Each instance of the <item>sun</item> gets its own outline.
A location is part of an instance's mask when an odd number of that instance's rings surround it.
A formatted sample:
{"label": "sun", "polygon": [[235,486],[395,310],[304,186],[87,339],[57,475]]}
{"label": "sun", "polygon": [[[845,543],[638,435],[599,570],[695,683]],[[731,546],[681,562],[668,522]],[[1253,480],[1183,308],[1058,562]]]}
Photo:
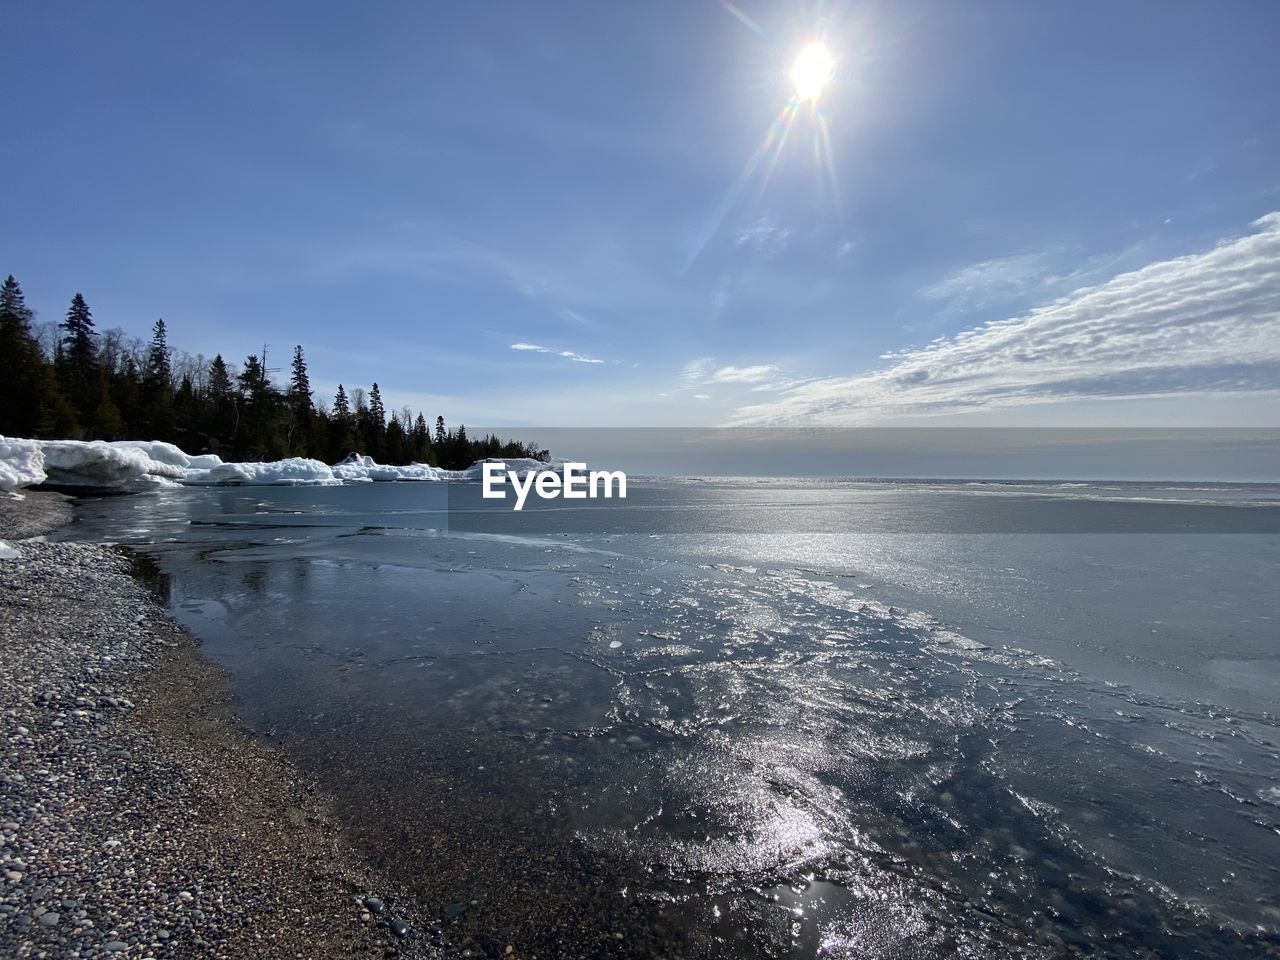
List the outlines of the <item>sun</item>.
{"label": "sun", "polygon": [[801,100],[816,101],[821,95],[824,88],[834,75],[835,61],[824,42],[814,41],[805,46],[795,61],[791,73],[797,98]]}

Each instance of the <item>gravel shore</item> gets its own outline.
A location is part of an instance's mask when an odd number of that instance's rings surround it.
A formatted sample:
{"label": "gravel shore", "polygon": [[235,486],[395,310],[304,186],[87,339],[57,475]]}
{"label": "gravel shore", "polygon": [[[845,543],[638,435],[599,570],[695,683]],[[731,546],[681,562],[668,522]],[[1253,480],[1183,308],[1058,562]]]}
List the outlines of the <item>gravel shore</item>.
{"label": "gravel shore", "polygon": [[0,728],[6,745],[0,766],[0,956],[18,958],[286,958],[434,957],[453,955],[407,895],[372,873],[345,845],[322,796],[277,751],[248,735],[235,718],[224,672],[201,655],[192,637],[166,616],[158,600],[130,572],[130,559],[110,546],[29,541],[70,518],[70,501],[55,494],[29,493],[24,500],[0,500],[0,538],[18,547],[19,558],[0,561]]}

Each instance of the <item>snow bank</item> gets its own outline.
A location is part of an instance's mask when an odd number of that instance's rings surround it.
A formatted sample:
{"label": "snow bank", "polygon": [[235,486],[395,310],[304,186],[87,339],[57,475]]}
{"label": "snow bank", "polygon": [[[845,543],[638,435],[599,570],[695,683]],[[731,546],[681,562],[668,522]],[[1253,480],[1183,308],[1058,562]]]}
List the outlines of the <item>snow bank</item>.
{"label": "snow bank", "polygon": [[179,486],[186,482],[197,481],[206,473],[223,462],[215,455],[190,456],[174,445],[158,441],[77,441],[69,440],[37,441],[0,438],[0,489],[11,493],[17,488],[45,483],[64,487],[137,491]]}
{"label": "snow bank", "polygon": [[339,479],[350,482],[385,481],[436,481],[457,479],[462,476],[463,471],[452,471],[415,462],[407,466],[385,465],[378,463],[368,456],[353,454],[331,468],[333,475]]}
{"label": "snow bank", "polygon": [[440,481],[482,481],[484,462],[504,463],[507,469],[521,475],[553,466],[537,460],[521,458],[480,460],[465,470],[448,470],[419,463],[401,466],[379,464],[370,457],[352,454],[333,468],[317,460],[298,457],[263,463],[225,463],[215,455],[190,456],[172,444],[156,441],[35,441],[0,437],[0,491],[11,494],[23,487],[45,483],[61,486],[103,490],[141,491],[189,485],[340,485],[345,482]]}
{"label": "snow bank", "polygon": [[[186,478],[187,468],[176,461],[186,456],[179,449],[168,444],[149,444],[135,445],[130,442],[82,441],[43,441],[39,444],[44,455],[47,483],[60,486],[105,489],[133,489],[172,485]],[[153,452],[164,458],[159,460],[152,457]],[[147,449],[151,446],[168,449]]]}
{"label": "snow bank", "polygon": [[529,473],[548,469],[556,465],[529,458],[486,458],[476,462],[463,471],[459,471],[454,474],[456,478],[474,481],[483,481],[483,464],[488,463],[500,463],[505,464],[508,471],[513,472],[522,478]]}
{"label": "snow bank", "polygon": [[44,458],[40,443],[32,440],[6,438],[0,435],[0,491],[13,496],[17,496],[16,491],[23,487],[39,484],[45,481]]}
{"label": "snow bank", "polygon": [[222,463],[207,471],[200,471],[201,477],[188,479],[187,484],[245,485],[332,486],[342,484],[329,466],[318,460],[294,457],[276,461],[256,463]]}

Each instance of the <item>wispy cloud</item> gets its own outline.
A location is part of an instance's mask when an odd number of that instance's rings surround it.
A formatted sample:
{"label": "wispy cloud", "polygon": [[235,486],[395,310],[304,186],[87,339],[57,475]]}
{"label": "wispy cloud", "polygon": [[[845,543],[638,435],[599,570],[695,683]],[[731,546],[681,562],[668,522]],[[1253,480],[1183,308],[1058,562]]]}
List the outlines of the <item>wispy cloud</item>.
{"label": "wispy cloud", "polygon": [[956,298],[981,301],[991,298],[1020,294],[1037,288],[1053,278],[1052,262],[1056,259],[1050,252],[1025,252],[1004,257],[991,259],[968,265],[953,272],[922,289],[920,293],[929,299],[948,300]]}
{"label": "wispy cloud", "polygon": [[681,368],[680,379],[687,386],[691,386],[705,382],[714,368],[714,359],[706,357],[702,357],[690,361]]}
{"label": "wispy cloud", "polygon": [[592,364],[602,364],[606,361],[568,350],[558,350],[536,344],[524,342],[519,342],[510,345],[510,349],[517,351],[530,352],[545,354],[550,354],[576,362]]}
{"label": "wispy cloud", "polygon": [[714,370],[711,374],[709,379],[713,382],[720,383],[747,383],[754,384],[773,379],[777,376],[779,369],[776,365],[768,364],[739,367],[730,365]]}
{"label": "wispy cloud", "polygon": [[804,382],[788,376],[777,364],[760,364],[740,366],[733,365],[717,366],[713,358],[703,357],[691,361],[681,368],[680,377],[682,390],[693,390],[712,385],[727,385],[752,392],[774,392],[788,389]]}
{"label": "wispy cloud", "polygon": [[[938,338],[924,348],[885,355],[892,362],[884,369],[852,376],[815,379],[785,390],[771,402],[738,408],[733,423],[801,422],[851,425],[891,417],[971,412],[1022,404],[1085,399],[1150,398],[1184,394],[1280,393],[1280,215],[1277,211],[1254,222],[1250,234],[1225,241],[1208,251],[1148,265],[1013,318],[983,324],[953,337]],[[980,270],[983,276],[1023,276],[1021,263]]]}
{"label": "wispy cloud", "polygon": [[776,256],[786,248],[791,237],[791,232],[787,227],[781,226],[768,214],[764,214],[755,222],[739,231],[734,240],[735,247],[748,249],[759,259],[770,259]]}

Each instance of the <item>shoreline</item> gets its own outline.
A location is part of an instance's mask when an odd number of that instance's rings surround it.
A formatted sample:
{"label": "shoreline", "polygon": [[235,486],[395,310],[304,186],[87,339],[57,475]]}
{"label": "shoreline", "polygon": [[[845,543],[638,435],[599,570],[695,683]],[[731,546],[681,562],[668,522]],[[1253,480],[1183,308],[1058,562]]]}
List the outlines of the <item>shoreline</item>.
{"label": "shoreline", "polygon": [[0,766],[0,955],[22,958],[154,957],[434,957],[452,955],[410,895],[373,872],[345,841],[323,794],[276,749],[252,736],[235,714],[226,672],[203,655],[194,637],[169,617],[153,592],[135,577],[123,552],[105,545],[32,540],[72,520],[70,497],[30,491],[23,500],[0,500],[0,537],[19,549],[19,558],[0,561],[0,727],[9,746]]}

